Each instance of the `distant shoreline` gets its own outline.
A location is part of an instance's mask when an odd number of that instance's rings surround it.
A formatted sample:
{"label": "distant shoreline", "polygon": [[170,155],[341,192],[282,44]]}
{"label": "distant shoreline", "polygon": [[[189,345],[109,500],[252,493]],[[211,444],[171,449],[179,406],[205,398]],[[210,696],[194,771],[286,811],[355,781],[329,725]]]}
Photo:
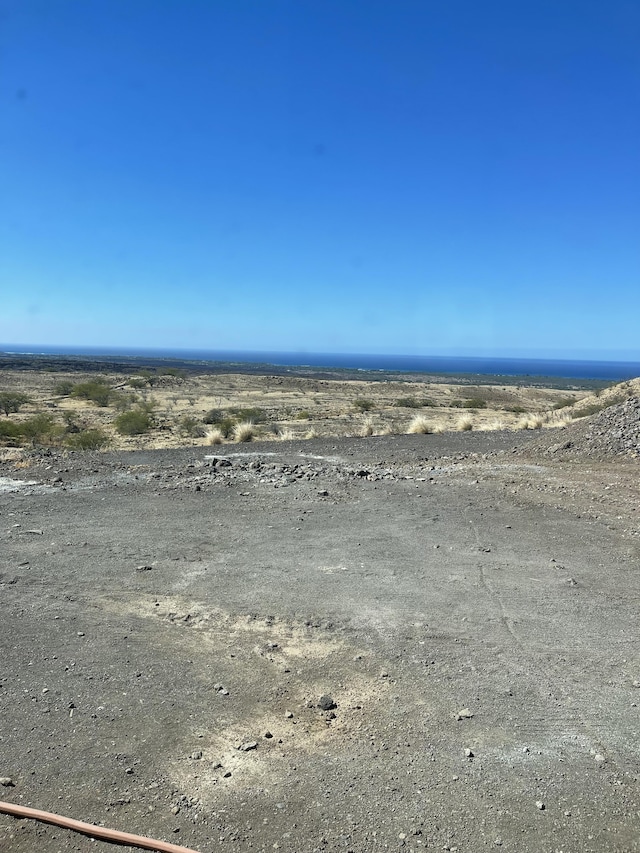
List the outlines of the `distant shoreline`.
{"label": "distant shoreline", "polygon": [[628,362],[546,359],[345,354],[157,349],[66,347],[15,345],[0,345],[0,358],[6,366],[9,361],[15,368],[21,362],[34,368],[37,363],[52,362],[66,364],[68,369],[80,363],[104,363],[113,369],[118,365],[131,368],[156,365],[180,367],[188,371],[241,372],[271,372],[306,375],[324,373],[351,378],[381,379],[397,374],[443,377],[499,379],[510,383],[519,378],[538,384],[543,380],[571,380],[622,381],[640,376],[640,362]]}

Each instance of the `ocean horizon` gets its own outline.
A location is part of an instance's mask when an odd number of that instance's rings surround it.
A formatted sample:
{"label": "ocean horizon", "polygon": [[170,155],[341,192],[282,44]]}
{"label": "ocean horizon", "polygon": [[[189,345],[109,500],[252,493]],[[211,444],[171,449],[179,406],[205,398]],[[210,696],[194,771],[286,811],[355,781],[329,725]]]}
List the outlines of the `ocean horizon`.
{"label": "ocean horizon", "polygon": [[100,347],[0,344],[0,353],[7,355],[47,355],[100,357],[108,360],[145,358],[149,359],[272,365],[280,367],[299,367],[435,374],[468,374],[504,376],[532,376],[620,381],[640,376],[640,361],[621,361],[464,356],[428,356],[373,354],[359,354],[226,350],[158,348]]}

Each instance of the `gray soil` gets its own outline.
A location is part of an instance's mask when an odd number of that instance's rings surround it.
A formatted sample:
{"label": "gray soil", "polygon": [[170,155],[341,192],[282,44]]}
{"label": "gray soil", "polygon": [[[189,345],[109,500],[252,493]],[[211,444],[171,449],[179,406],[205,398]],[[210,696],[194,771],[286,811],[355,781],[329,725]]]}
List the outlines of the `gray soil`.
{"label": "gray soil", "polygon": [[[0,465],[1,714],[0,745],[0,798],[205,851],[309,851],[446,850],[470,853],[484,849],[577,853],[640,850],[640,648],[639,644],[640,542],[638,460],[621,454],[595,458],[536,450],[533,434],[463,433],[261,444],[113,454],[33,454],[29,468]],[[30,821],[0,816],[0,850],[20,853],[114,849],[84,836]]]}

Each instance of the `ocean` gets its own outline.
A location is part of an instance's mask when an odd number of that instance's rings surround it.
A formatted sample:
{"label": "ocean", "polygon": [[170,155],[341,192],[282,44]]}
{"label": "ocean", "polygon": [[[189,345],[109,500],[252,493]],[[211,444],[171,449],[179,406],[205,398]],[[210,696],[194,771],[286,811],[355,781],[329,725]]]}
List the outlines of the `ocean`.
{"label": "ocean", "polygon": [[0,351],[7,354],[68,355],[102,357],[111,360],[122,358],[142,358],[173,359],[192,361],[246,363],[296,367],[339,368],[367,371],[385,371],[436,374],[470,374],[498,376],[538,376],[619,381],[640,376],[640,362],[629,362],[486,357],[427,356],[285,352],[157,348],[138,348],[0,345]]}

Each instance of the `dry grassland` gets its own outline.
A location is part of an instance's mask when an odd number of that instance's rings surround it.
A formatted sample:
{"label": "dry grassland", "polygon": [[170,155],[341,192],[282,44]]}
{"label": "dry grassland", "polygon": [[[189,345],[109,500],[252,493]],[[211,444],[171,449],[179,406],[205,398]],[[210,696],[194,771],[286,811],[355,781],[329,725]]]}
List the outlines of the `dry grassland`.
{"label": "dry grassland", "polygon": [[[52,372],[4,370],[0,376],[1,392],[25,394],[30,400],[0,420],[21,424],[43,413],[49,416],[49,435],[39,437],[37,442],[79,447],[91,444],[87,431],[104,438],[104,446],[112,449],[161,448],[255,440],[287,440],[313,437],[442,432],[452,430],[533,429],[558,426],[624,396],[626,382],[598,394],[527,386],[479,385],[414,381],[369,381],[235,374],[214,374],[167,376],[112,373]],[[100,382],[109,389],[107,405],[76,396],[78,385]],[[140,431],[126,434],[127,423],[146,413],[147,422]],[[25,443],[25,439],[0,436],[2,444]]]}

